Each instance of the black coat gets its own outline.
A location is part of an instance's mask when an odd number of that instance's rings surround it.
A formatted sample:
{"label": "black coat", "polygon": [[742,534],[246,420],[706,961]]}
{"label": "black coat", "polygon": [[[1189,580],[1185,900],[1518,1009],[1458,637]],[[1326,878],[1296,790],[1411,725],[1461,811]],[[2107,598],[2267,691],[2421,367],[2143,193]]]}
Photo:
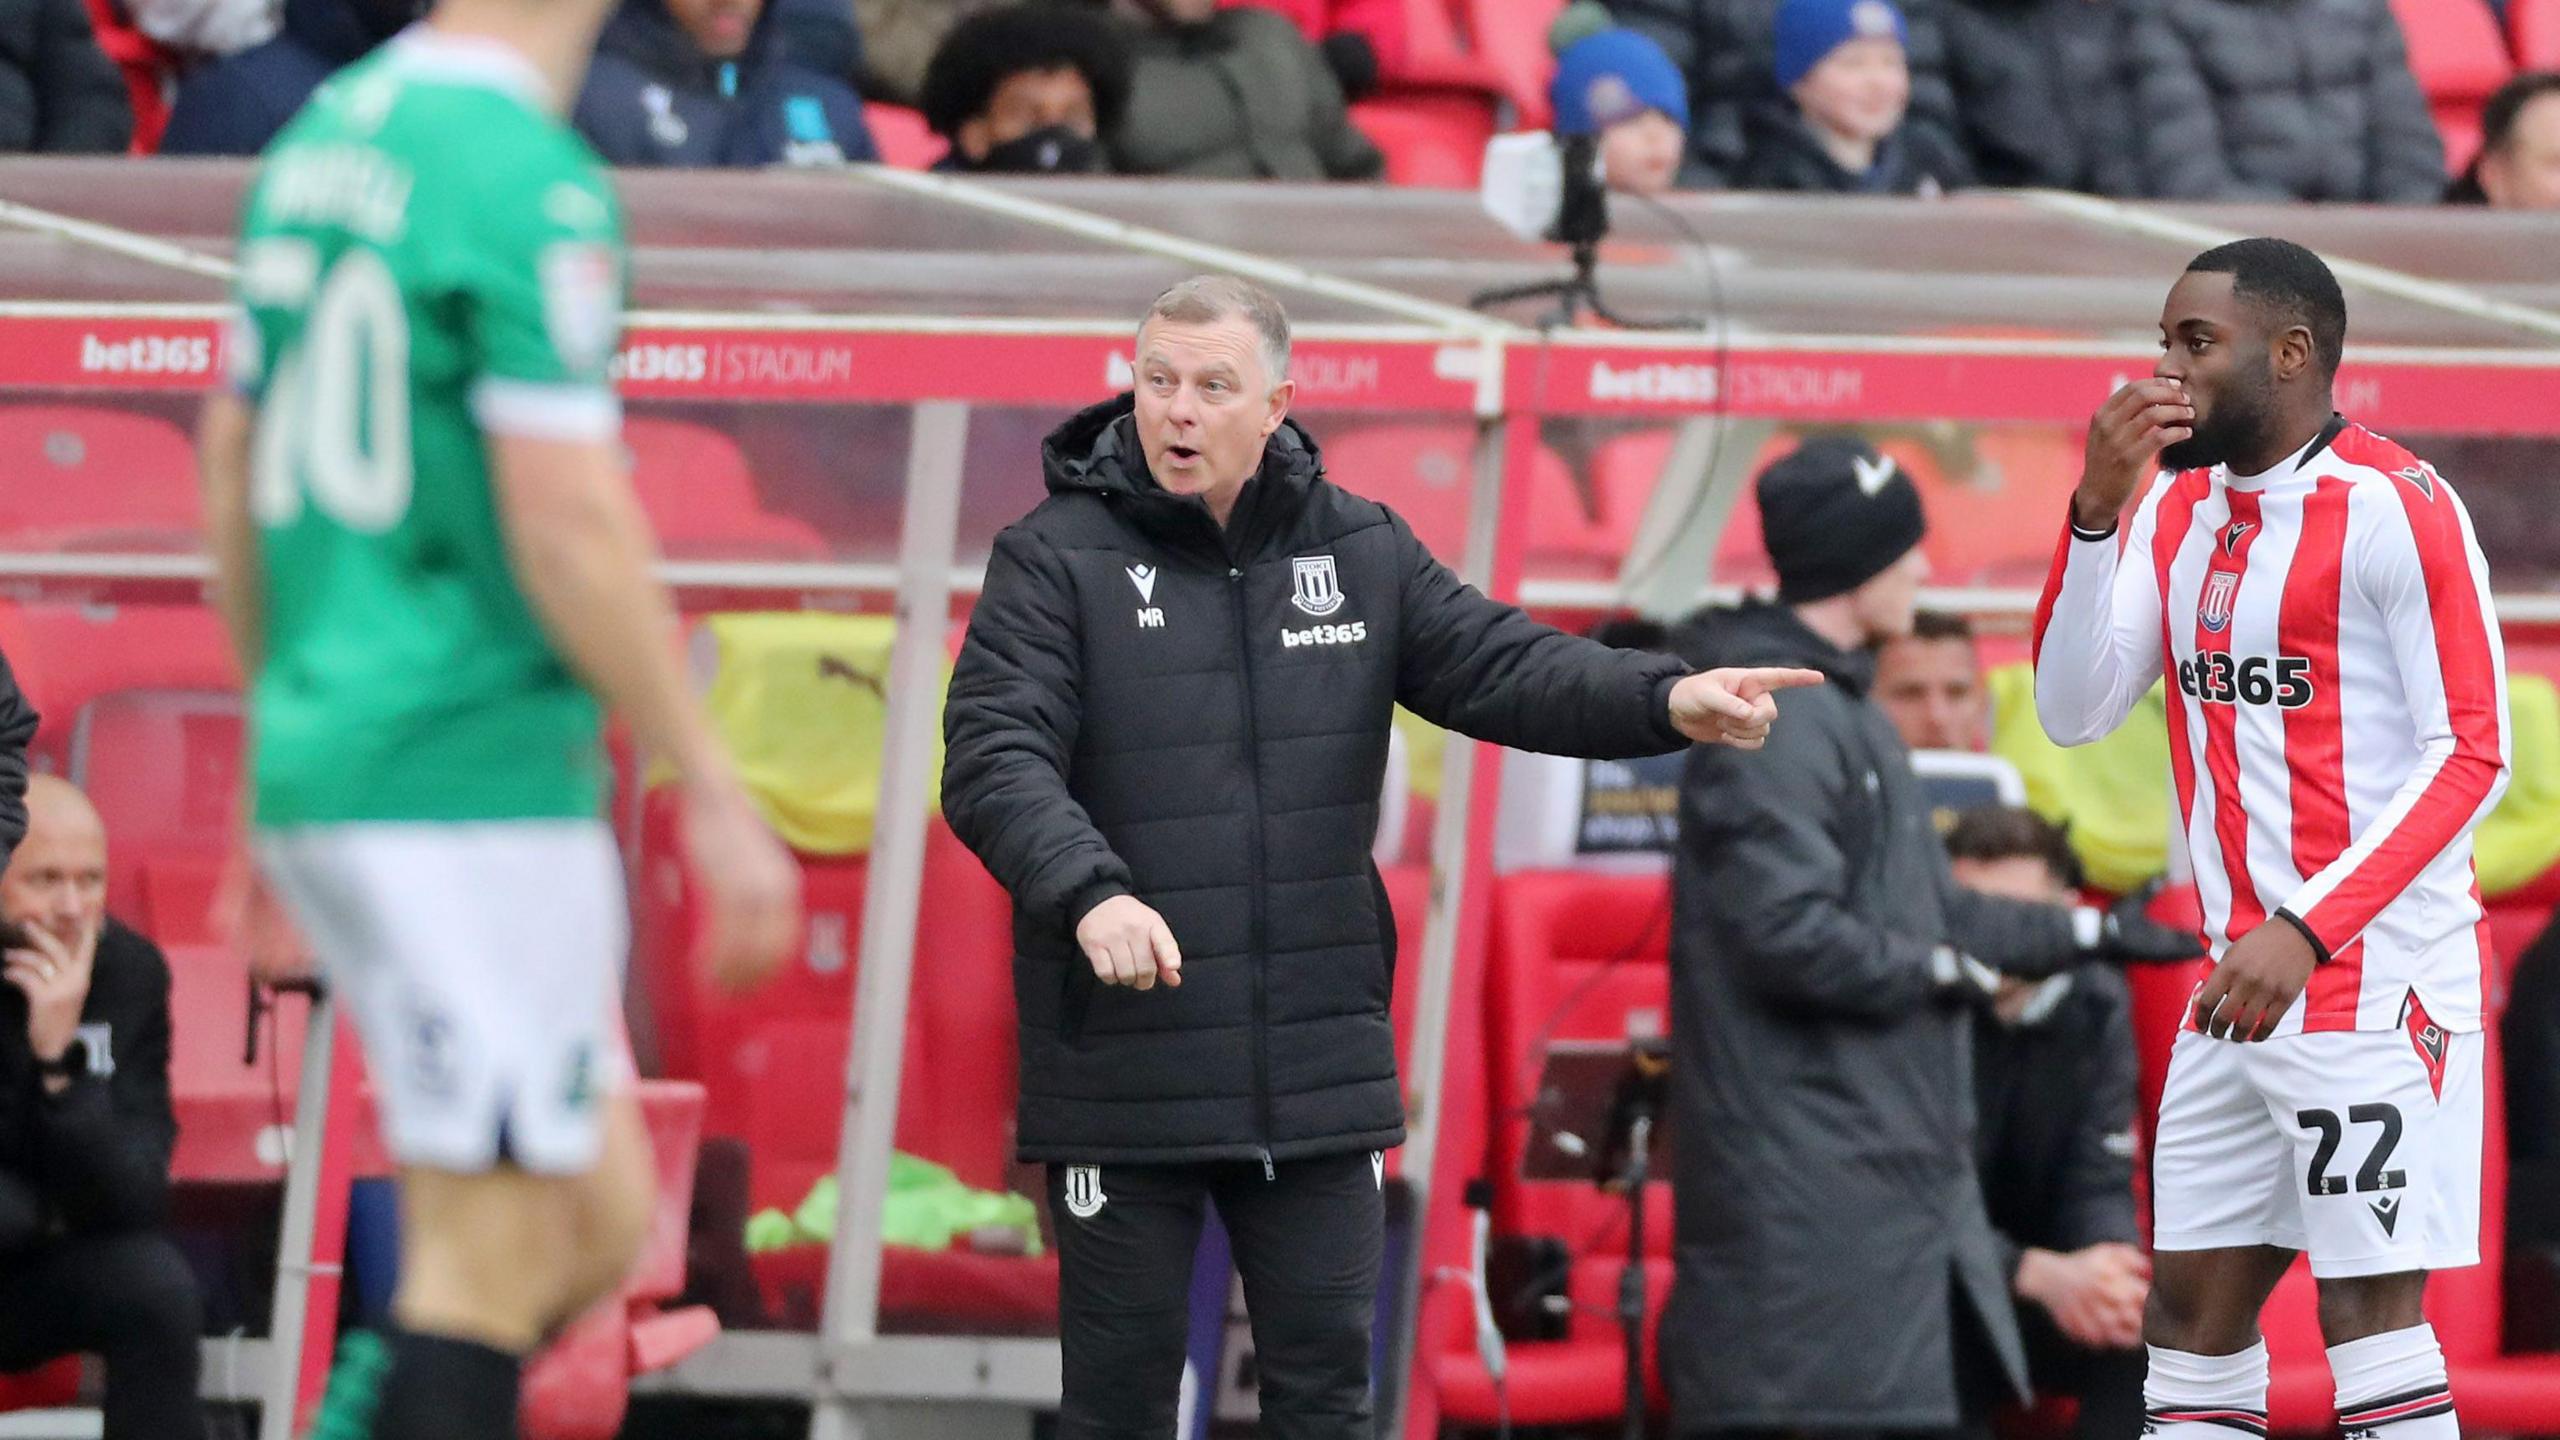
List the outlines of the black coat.
{"label": "black coat", "polygon": [[163,955],[150,941],[110,919],[99,941],[90,989],[80,1017],[90,1065],[60,1095],[44,1095],[28,1040],[26,999],[15,987],[0,986],[0,1260],[58,1233],[104,1234],[156,1228],[165,1218],[176,1127],[169,1090],[170,973]]}
{"label": "black coat", "polygon": [[795,7],[766,4],[744,54],[729,62],[706,56],[658,0],[625,0],[605,26],[572,116],[573,124],[607,163],[617,166],[713,167],[835,163],[876,160],[877,151],[849,77],[849,63],[859,58],[840,43],[822,44],[815,58],[838,69],[817,69],[795,57],[789,41],[808,42],[820,34]]}
{"label": "black coat", "polygon": [[2193,69],[2180,47],[2131,48],[2130,38],[2137,25],[2158,23],[2147,0],[1951,0],[1942,12],[1950,83],[1964,143],[1980,185],[2005,188],[2053,188],[2122,197],[2141,196],[2157,131],[2135,121],[2136,64]]}
{"label": "black coat", "polygon": [[2147,195],[2173,199],[2436,203],[2446,184],[2444,153],[2388,0],[2151,0],[2159,23],[2141,25],[2130,38],[2130,60],[2137,70],[2136,107],[2146,136]]}
{"label": "black coat", "polygon": [[1794,105],[1782,102],[1755,110],[1748,124],[1750,146],[1733,181],[1737,189],[1793,192],[1913,196],[1941,193],[1970,186],[1973,176],[1968,159],[1937,130],[1907,123],[1878,145],[1873,165],[1864,174],[1847,171],[1829,154]]}
{"label": "black coat", "polygon": [[96,42],[83,0],[0,0],[0,153],[23,152],[75,153],[123,151],[133,135],[130,105],[121,75]]}
{"label": "black coat", "polygon": [[2133,1132],[2137,1067],[2127,986],[2121,973],[2112,967],[2088,964],[2070,972],[2067,989],[2049,1014],[2027,1026],[2008,1026],[1989,1016],[1978,1016],[1974,1025],[1978,1163],[1990,1222],[2004,1244],[2007,1273],[2013,1276],[2019,1249],[2033,1247],[2067,1253],[2103,1242],[2140,1243],[2133,1197]]}
{"label": "black coat", "polygon": [[[1292,423],[1275,433],[1223,532],[1199,499],[1170,496],[1147,475],[1126,396],[1077,415],[1046,442],[1048,500],[999,536],[949,689],[942,802],[952,827],[1013,896],[1021,1063],[1018,1149],[1025,1160],[1094,1163],[1297,1157],[1393,1147],[1404,1133],[1389,1007],[1395,954],[1388,899],[1369,859],[1395,703],[1462,734],[1520,747],[1602,758],[1664,753],[1686,743],[1668,724],[1668,689],[1684,670],[1670,658],[1621,652],[1548,628],[1460,583],[1391,511],[1327,481],[1314,442]],[[1162,913],[1183,953],[1182,984],[1143,991],[1097,983],[1072,934],[1094,904],[1131,893]]]}
{"label": "black coat", "polygon": [[10,854],[24,835],[28,821],[24,798],[29,776],[27,749],[38,727],[39,715],[20,690],[4,656],[0,654],[0,871],[5,871]]}
{"label": "black coat", "polygon": [[1904,747],[1869,695],[1873,658],[1832,647],[1781,606],[1755,605],[1693,621],[1674,640],[1690,664],[1807,665],[1832,682],[1792,692],[1763,752],[1693,749],[1683,787],[1672,937],[1675,1173],[1675,1285],[1659,1343],[1680,1429],[1940,1429],[1958,1420],[1953,1307],[1967,1303],[2021,1390],[2026,1373],[2008,1286],[1975,1173],[1970,1011],[1932,983],[1931,951],[1948,942],[2009,973],[2038,974],[2068,960],[2074,948],[2068,911],[1980,896],[1956,887]]}
{"label": "black coat", "polygon": [[[1749,142],[1748,123],[1752,113],[1787,100],[1776,86],[1774,23],[1780,0],[1608,0],[1608,6],[1622,24],[1655,40],[1686,76],[1691,116],[1689,143],[1678,182],[1684,189],[1735,186]],[[1931,154],[1959,153],[1955,103],[1948,83],[1946,42],[1940,19],[1944,0],[1901,0],[1909,35],[1908,56],[1912,85],[1906,126],[1931,133]]]}
{"label": "black coat", "polygon": [[331,74],[360,59],[397,32],[395,15],[386,7],[347,0],[286,0],[278,33],[265,42],[204,65],[182,80],[160,143],[160,153],[178,155],[253,155],[261,153]]}

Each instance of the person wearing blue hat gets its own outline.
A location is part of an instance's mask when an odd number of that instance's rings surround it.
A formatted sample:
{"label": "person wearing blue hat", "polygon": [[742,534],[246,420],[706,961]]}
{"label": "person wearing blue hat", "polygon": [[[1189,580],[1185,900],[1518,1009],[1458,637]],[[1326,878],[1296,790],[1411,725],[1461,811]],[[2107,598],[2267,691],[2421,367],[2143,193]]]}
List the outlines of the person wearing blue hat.
{"label": "person wearing blue hat", "polygon": [[1637,194],[1659,194],[1672,188],[1681,166],[1690,116],[1685,78],[1659,45],[1638,32],[1613,26],[1605,9],[1587,0],[1566,10],[1549,33],[1559,61],[1549,90],[1558,137],[1597,136],[1605,181],[1611,188]]}
{"label": "person wearing blue hat", "polygon": [[1934,194],[1971,184],[1971,168],[1962,153],[1930,132],[1904,124],[1911,97],[1907,20],[1892,0],[1782,0],[1774,24],[1775,80],[1785,99],[1750,118],[1750,143],[1738,178],[1741,188],[1879,194]]}

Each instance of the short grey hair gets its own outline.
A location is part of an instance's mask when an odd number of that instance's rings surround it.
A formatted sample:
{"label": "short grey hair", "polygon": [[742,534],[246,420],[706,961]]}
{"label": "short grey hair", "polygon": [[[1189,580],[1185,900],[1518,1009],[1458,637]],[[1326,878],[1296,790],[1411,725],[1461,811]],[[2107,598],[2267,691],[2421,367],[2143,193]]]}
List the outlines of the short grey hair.
{"label": "short grey hair", "polygon": [[1151,304],[1139,328],[1142,334],[1146,324],[1159,319],[1178,324],[1210,324],[1241,315],[1259,335],[1261,355],[1273,387],[1289,379],[1291,340],[1288,317],[1279,300],[1259,284],[1237,276],[1210,273],[1186,279],[1165,290]]}

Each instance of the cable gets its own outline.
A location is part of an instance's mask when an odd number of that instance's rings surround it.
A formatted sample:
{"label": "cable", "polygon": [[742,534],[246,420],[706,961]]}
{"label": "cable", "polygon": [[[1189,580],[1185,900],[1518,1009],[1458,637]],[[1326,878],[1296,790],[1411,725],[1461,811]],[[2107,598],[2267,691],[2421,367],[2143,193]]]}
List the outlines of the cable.
{"label": "cable", "polygon": [[[1731,306],[1715,250],[1698,229],[1672,207],[1653,195],[1637,194],[1630,197],[1677,229],[1694,249],[1704,271],[1708,312],[1703,325],[1713,336],[1713,367],[1718,382],[1705,414],[1715,422],[1704,471],[1711,479],[1722,461],[1729,426]],[[1635,590],[1654,579],[1672,550],[1666,542],[1649,559],[1649,564],[1626,575],[1622,590]],[[1684,532],[1697,519],[1707,499],[1708,486],[1701,484],[1667,533],[1673,536]]]}

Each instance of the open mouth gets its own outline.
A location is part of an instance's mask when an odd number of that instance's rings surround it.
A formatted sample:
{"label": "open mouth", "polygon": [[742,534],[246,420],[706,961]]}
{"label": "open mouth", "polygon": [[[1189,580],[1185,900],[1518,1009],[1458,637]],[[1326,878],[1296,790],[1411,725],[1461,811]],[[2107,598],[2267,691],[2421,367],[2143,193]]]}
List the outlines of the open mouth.
{"label": "open mouth", "polygon": [[1188,464],[1197,459],[1200,453],[1196,448],[1177,444],[1168,446],[1165,453],[1168,459],[1180,464]]}

